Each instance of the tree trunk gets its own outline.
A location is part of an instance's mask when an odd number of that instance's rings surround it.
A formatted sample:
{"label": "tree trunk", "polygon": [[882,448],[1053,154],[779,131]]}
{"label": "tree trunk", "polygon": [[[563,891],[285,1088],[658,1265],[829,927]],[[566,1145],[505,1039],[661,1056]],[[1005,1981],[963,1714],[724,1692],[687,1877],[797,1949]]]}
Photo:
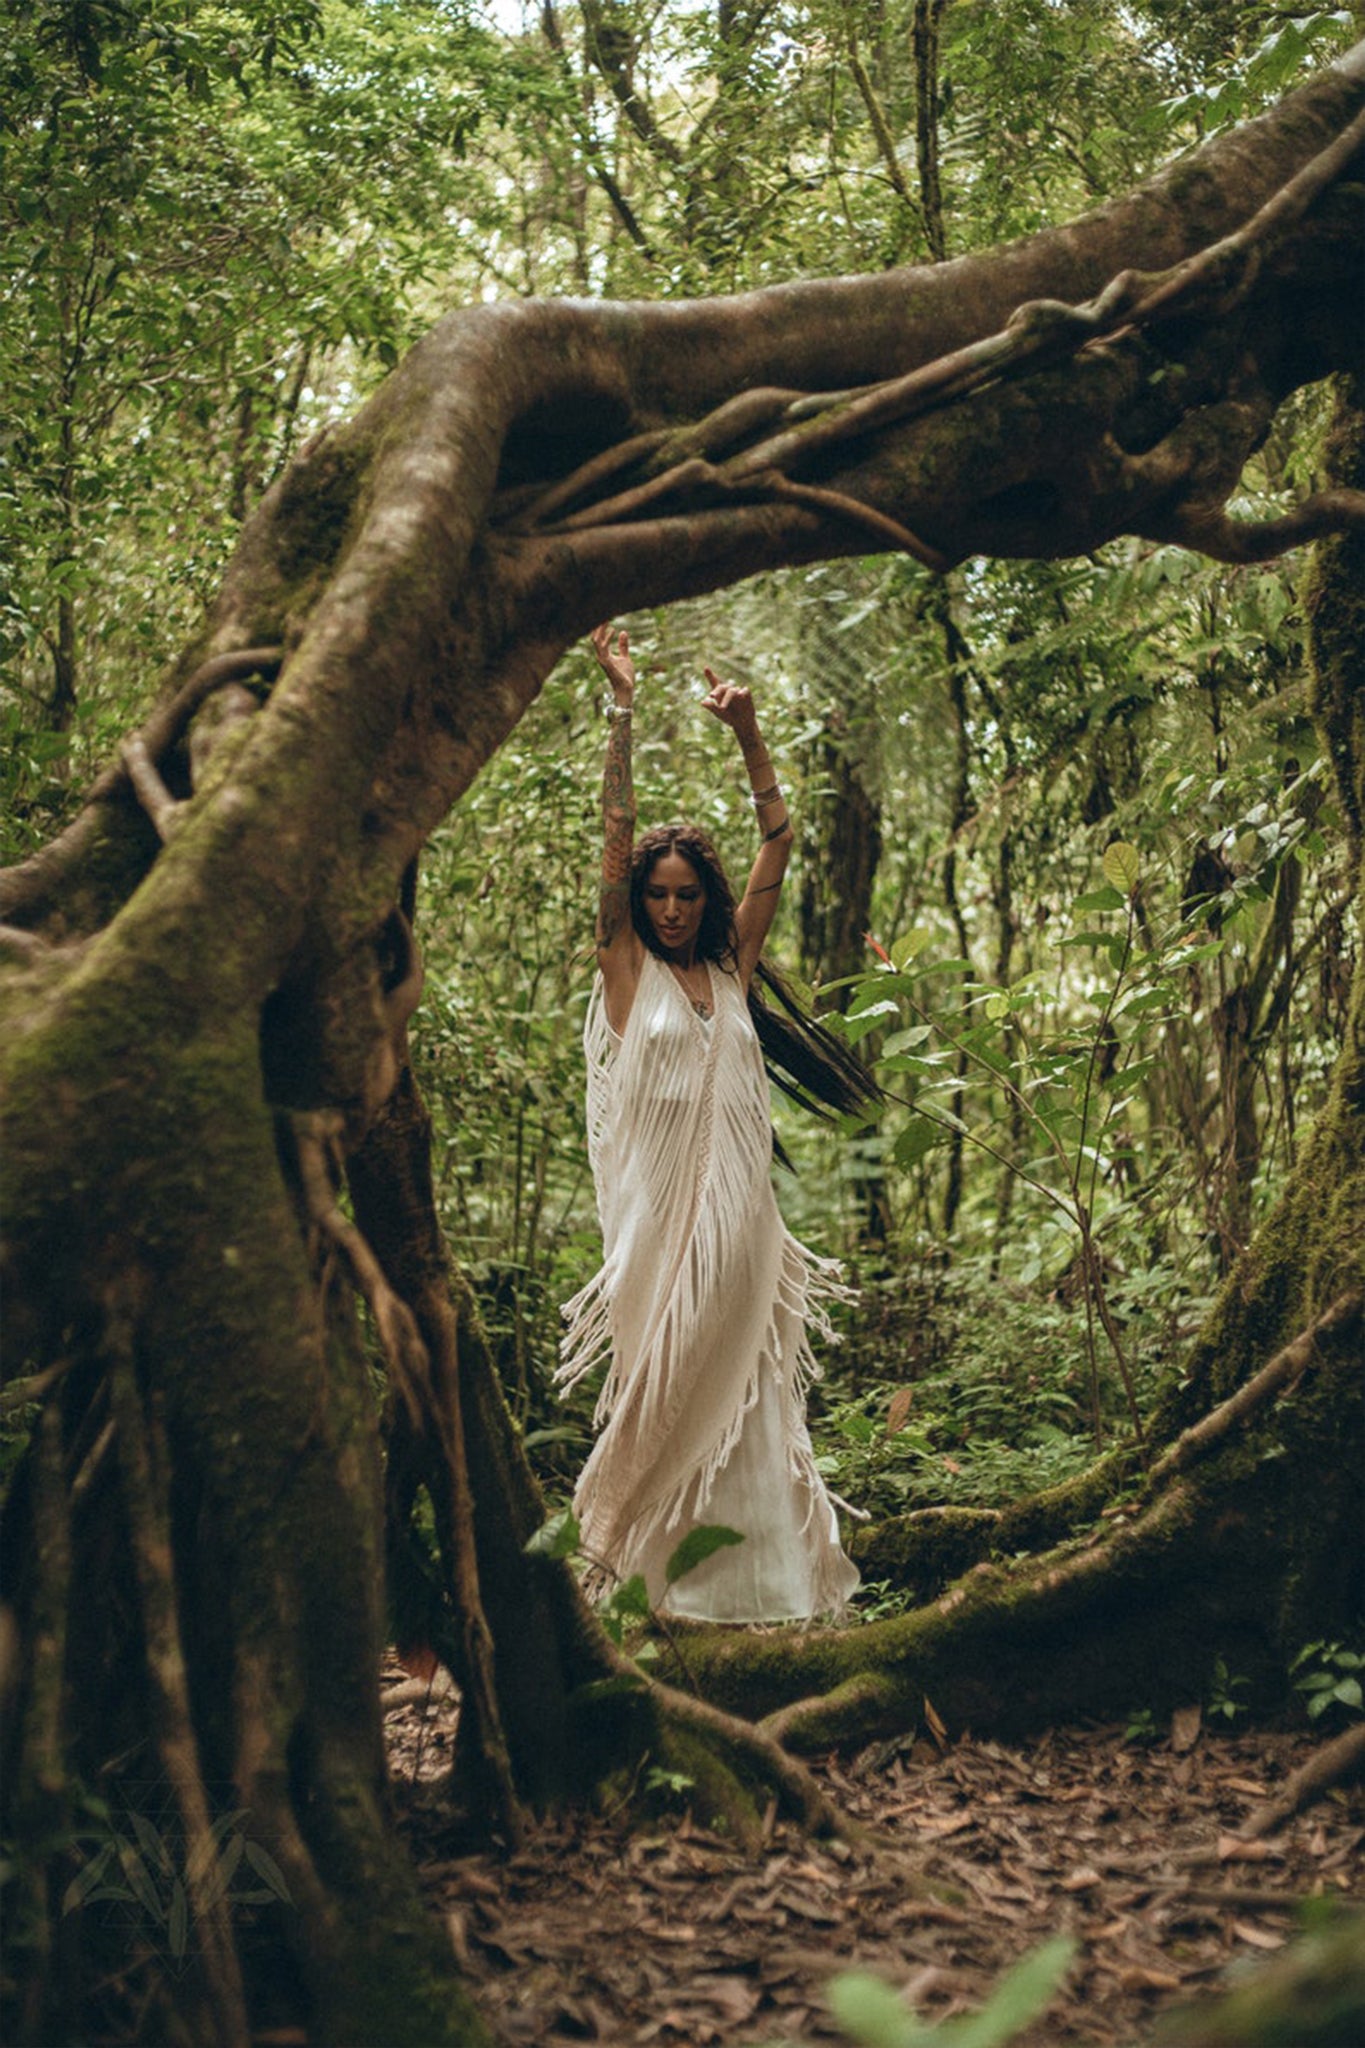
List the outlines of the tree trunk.
{"label": "tree trunk", "polygon": [[[1359,964],[1333,1087],[1273,1213],[1232,1271],[1190,1356],[1168,1379],[1149,1432],[1158,1461],[1144,1477],[1134,1451],[1114,1453],[1079,1479],[1001,1513],[924,1510],[857,1534],[853,1553],[868,1574],[910,1588],[925,1605],[905,1618],[818,1643],[776,1665],[763,1642],[692,1644],[688,1660],[715,1699],[773,1715],[784,1742],[815,1749],[907,1725],[927,1695],[949,1725],[1016,1734],[1069,1714],[1107,1715],[1204,1696],[1215,1655],[1251,1681],[1259,1705],[1281,1704],[1293,1655],[1312,1638],[1355,1636],[1365,1615],[1365,1558],[1354,1538],[1365,1493],[1365,1415],[1359,1397],[1365,1342],[1365,963]],[[1365,688],[1365,544],[1354,535],[1320,547],[1307,606],[1315,701],[1328,738],[1345,815],[1361,815],[1365,800],[1365,754],[1359,715]],[[1365,479],[1365,415],[1356,389],[1342,387],[1333,436],[1333,465],[1343,482]]]}
{"label": "tree trunk", "polygon": [[[1365,50],[1267,116],[1074,227],[954,264],[687,305],[486,305],[442,322],[352,422],[318,437],[252,511],[206,629],[169,676],[166,697],[66,833],[0,883],[0,1028],[9,1357],[47,1413],[5,1512],[19,1650],[5,1709],[6,1785],[27,1846],[29,1970],[11,2017],[35,2039],[82,2031],[81,1991],[110,2007],[179,2010],[195,2039],[292,2025],[327,2043],[474,2042],[484,2038],[395,1838],[386,1793],[378,1702],[384,1538],[380,1443],[354,1295],[365,1293],[443,1522],[449,1589],[469,1604],[452,1627],[467,1684],[489,1676],[476,1743],[505,1815],[655,1749],[699,1778],[773,1775],[804,1813],[820,1805],[774,1751],[696,1705],[643,1693],[557,1573],[533,1570],[520,1545],[537,1509],[465,1302],[441,1303],[433,1242],[372,1250],[406,1145],[419,1179],[421,1109],[401,1093],[402,955],[401,880],[427,835],[518,720],[562,650],[601,616],[714,588],[766,567],[896,545],[941,566],[978,552],[1066,555],[1127,531],[1251,557],[1356,521],[1365,500],[1340,491],[1249,534],[1222,507],[1283,396],[1359,358],[1356,231],[1344,172],[1358,151]],[[1237,1299],[1226,1296],[1182,1407],[1239,1382],[1268,1331],[1297,1328],[1360,1258],[1361,1003],[1334,1102]],[[194,1915],[194,1966],[179,1974],[150,1923],[131,1962],[102,1971],[97,1900],[65,1913],[72,1859],[54,1844],[94,1794],[135,1824],[169,1816],[204,1892],[214,1850],[277,1872],[248,1925],[228,1892],[243,1993],[208,1913]],[[1309,1442],[1355,1456],[1335,1356],[1297,1412]],[[1129,1552],[1197,1519],[1191,1485],[1173,1481],[1145,1533],[1113,1532],[1115,1584]],[[934,1687],[973,1711],[989,1675],[932,1664]],[[1262,1464],[1245,1507],[1261,1557],[1277,1482]],[[350,1160],[360,1227],[337,1204],[341,1161]],[[1056,1587],[1054,1631],[1064,1630],[1079,1564]],[[1138,259],[1152,272],[1076,313]],[[1019,1605],[982,1585],[966,1611]],[[1201,1619],[1192,1594],[1180,1626],[1194,1644]],[[939,1644],[948,1615],[910,1620]]]}

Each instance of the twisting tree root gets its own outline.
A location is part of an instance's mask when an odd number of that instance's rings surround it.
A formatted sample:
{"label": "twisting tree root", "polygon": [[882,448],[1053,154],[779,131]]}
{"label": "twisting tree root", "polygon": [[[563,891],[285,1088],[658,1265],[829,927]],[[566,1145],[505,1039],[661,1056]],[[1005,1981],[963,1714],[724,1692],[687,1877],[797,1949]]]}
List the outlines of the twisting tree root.
{"label": "twisting tree root", "polygon": [[300,1188],[308,1221],[323,1241],[342,1255],[356,1287],[369,1307],[395,1389],[404,1402],[414,1427],[420,1429],[429,1400],[429,1359],[412,1313],[392,1288],[366,1238],[339,1208],[333,1166],[336,1120],[325,1113],[290,1117]]}
{"label": "twisting tree root", "polygon": [[146,1646],[146,1666],[152,1685],[152,1712],[157,1746],[183,1829],[186,1851],[183,1881],[199,1939],[202,2038],[220,2048],[249,2048],[251,2035],[239,1962],[223,1888],[215,1883],[219,1855],[200,1769],[177,1611],[168,1492],[169,1460],[155,1409],[145,1409],[134,1364],[129,1303],[116,1298],[108,1306],[109,1380],[118,1444],[118,1463],[132,1544]]}
{"label": "twisting tree root", "polygon": [[1243,1839],[1259,1839],[1272,1833],[1294,1815],[1313,1803],[1336,1785],[1348,1782],[1365,1774],[1365,1723],[1360,1723],[1323,1745],[1287,1782],[1279,1794],[1250,1815],[1239,1831]]}
{"label": "twisting tree root", "polygon": [[666,1721],[690,1730],[735,1755],[743,1765],[773,1786],[783,1803],[802,1826],[814,1834],[852,1840],[862,1839],[855,1827],[827,1797],[809,1770],[797,1759],[787,1753],[768,1731],[673,1687],[656,1683],[652,1689],[655,1708]]}
{"label": "twisting tree root", "polygon": [[218,690],[247,676],[260,675],[272,682],[282,666],[285,651],[277,645],[236,650],[207,659],[169,700],[157,707],[136,733],[125,740],[118,756],[91,784],[80,812],[67,827],[31,858],[0,873],[0,918],[33,912],[77,869],[97,838],[101,809],[133,789],[144,806],[150,793],[153,817],[159,811],[164,821],[167,805],[174,803],[159,774],[161,763],[184,734],[196,712]]}
{"label": "twisting tree root", "polygon": [[[42,1409],[35,1434],[32,1488],[32,1549],[34,1581],[28,1632],[28,1687],[16,1780],[21,1802],[16,1817],[18,1833],[30,1832],[39,1839],[58,1837],[69,1825],[70,1791],[64,1758],[63,1697],[71,1569],[70,1506],[64,1485],[62,1433],[59,1406],[51,1400]],[[51,1980],[53,1933],[49,1871],[45,1862],[35,1861],[19,1872],[21,1903],[12,1901],[11,1912],[21,1913],[31,1927],[34,1950],[21,2023],[23,2042],[41,2048]]]}
{"label": "twisting tree root", "polygon": [[1150,1470],[1149,1485],[1153,1491],[1193,1465],[1263,1405],[1273,1399],[1302,1375],[1324,1341],[1334,1338],[1360,1319],[1365,1306],[1365,1296],[1355,1289],[1339,1296],[1311,1325],[1285,1346],[1226,1400],[1181,1434]]}
{"label": "twisting tree root", "polygon": [[[942,573],[958,559],[860,498],[809,479],[810,468],[833,451],[959,402],[1005,379],[1017,379],[1192,317],[1227,317],[1248,299],[1270,255],[1298,229],[1310,207],[1341,177],[1365,143],[1365,116],[1359,116],[1237,229],[1160,274],[1123,270],[1086,304],[1040,299],[1020,304],[1003,327],[904,374],[853,390],[794,392],[765,387],[739,393],[690,428],[638,433],[598,453],[529,501],[512,493],[495,507],[495,516],[513,533],[543,535],[594,531],[738,499],[785,499],[863,526],[879,540]],[[1236,521],[1224,509],[1242,464],[1225,463],[1226,474],[1205,475],[1201,433],[1176,433],[1152,453],[1118,458],[1130,486],[1146,485],[1151,509],[1132,529],[1151,539],[1179,541],[1226,561],[1265,560],[1313,537],[1365,523],[1365,493],[1341,489],[1317,494],[1290,513],[1259,525]],[[1263,437],[1260,421],[1252,423],[1243,457]]]}
{"label": "twisting tree root", "polygon": [[[426,1304],[415,1310],[391,1282],[364,1231],[342,1213],[337,1200],[340,1120],[331,1114],[291,1117],[300,1189],[308,1219],[323,1240],[339,1252],[370,1309],[396,1394],[401,1398],[412,1438],[425,1447],[424,1474],[437,1514],[451,1603],[461,1628],[459,1681],[462,1695],[463,1739],[476,1748],[481,1766],[481,1792],[498,1832],[512,1845],[524,1838],[525,1818],[516,1789],[497,1696],[493,1642],[481,1601],[473,1523],[473,1507],[458,1390],[458,1369],[453,1315],[433,1319]],[[403,1030],[421,984],[420,963],[412,947],[391,997],[394,1030],[402,1047]],[[404,932],[410,933],[406,919],[395,910]]]}

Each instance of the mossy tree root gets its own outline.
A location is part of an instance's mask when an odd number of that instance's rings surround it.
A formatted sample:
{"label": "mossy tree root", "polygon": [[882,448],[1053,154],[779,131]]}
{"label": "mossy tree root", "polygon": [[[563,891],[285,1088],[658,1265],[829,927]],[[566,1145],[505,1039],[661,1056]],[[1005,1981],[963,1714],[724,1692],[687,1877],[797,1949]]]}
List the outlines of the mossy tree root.
{"label": "mossy tree root", "polygon": [[1335,1304],[1291,1350],[1298,1377],[1274,1360],[1255,1403],[1241,1402],[1225,1427],[1208,1432],[1195,1455],[1171,1458],[1132,1505],[1044,1555],[978,1565],[933,1604],[857,1630],[747,1639],[712,1631],[689,1634],[687,1662],[708,1697],[734,1711],[764,1715],[766,1731],[803,1754],[901,1732],[921,1722],[927,1700],[950,1730],[1016,1736],[1065,1718],[1122,1715],[1141,1705],[1163,1708],[1206,1696],[1216,1655],[1251,1683],[1250,1702],[1268,1707],[1286,1696],[1288,1663],[1309,1632],[1353,1627],[1365,1595],[1365,1563],[1338,1536],[1365,1488],[1365,1423],[1358,1400],[1363,1328],[1360,1296],[1353,1292]]}
{"label": "mossy tree root", "polygon": [[[856,1531],[849,1548],[866,1575],[913,1592],[922,1604],[935,1597],[952,1581],[990,1558],[1043,1551],[1089,1527],[1131,1492],[1141,1469],[1135,1450],[1125,1445],[1071,1479],[1003,1509],[945,1507],[916,1510]],[[1348,1289],[1230,1396],[1166,1446],[1148,1474],[1149,1492],[1199,1458],[1303,1372],[1318,1344],[1359,1319],[1361,1302],[1359,1290]]]}
{"label": "mossy tree root", "polygon": [[[715,302],[626,307],[503,302],[450,316],[419,344],[356,417],[317,438],[253,511],[202,633],[167,680],[168,737],[219,658],[281,667],[161,843],[122,772],[52,851],[0,881],[0,1035],[10,1344],[35,1382],[62,1360],[34,1459],[60,1449],[63,1504],[34,1464],[5,1507],[23,1664],[3,1762],[21,1761],[15,1805],[44,1803],[43,1762],[59,1739],[65,1773],[107,1790],[121,1754],[157,1766],[149,1646],[137,1607],[121,1443],[101,1349],[110,1290],[129,1286],[126,1346],[168,1449],[169,1564],[202,1776],[270,1838],[292,1895],[246,1974],[249,2012],[364,2048],[459,2048],[486,2038],[419,1895],[388,1808],[376,1677],[382,1645],[382,1490],[377,1426],[350,1280],[311,1238],[279,1118],[297,1111],[334,1116],[352,1149],[397,1076],[393,1000],[409,987],[391,938],[398,877],[528,706],[561,652],[600,617],[866,546],[856,503],[945,554],[1072,555],[1159,520],[1203,478],[1219,503],[1290,390],[1359,358],[1357,234],[1347,191],[1328,191],[1263,265],[1232,317],[1190,315],[1154,351],[1181,375],[1153,377],[1153,333],[978,388],[972,402],[830,443],[816,485],[830,503],[727,490],[628,521],[539,536],[497,524],[494,495],[530,486],[530,501],[625,436],[683,430],[772,379],[837,412],[843,388],[900,379],[999,333],[1023,301],[1093,297],[1125,262],[1167,271],[1237,230],[1343,135],[1365,99],[1363,51],[1237,136],[1220,137],[1140,191],[1063,230],[952,266],[812,283]],[[1268,1411],[1317,1417],[1311,1469],[1293,1449],[1240,1471],[1231,1445],[1166,1491],[1140,1523],[1103,1534],[1108,1554],[1066,1553],[1034,1583],[995,1567],[892,1635],[864,1633],[903,1697],[927,1682],[943,1711],[983,1722],[1018,1668],[1027,1711],[1077,1705],[1108,1642],[1097,1587],[1148,1618],[1142,1663],[1182,1671],[1210,1641],[1210,1607],[1180,1585],[1197,1553],[1254,1642],[1266,1626],[1245,1579],[1280,1571],[1271,1606],[1340,1606],[1341,1544],[1311,1537],[1275,1472],[1321,1503],[1323,1474],[1358,1476],[1355,1407],[1303,1394]],[[551,1803],[648,1750],[651,1704],[584,1697],[614,1664],[565,1567],[523,1554],[541,1510],[463,1289],[446,1303],[498,1706],[520,1797]],[[1273,1276],[1209,1336],[1214,1366],[1237,1380],[1268,1326],[1281,1342],[1360,1273],[1365,976],[1331,1114],[1267,1259]],[[823,1691],[865,1669],[845,1637],[730,1644],[740,1710],[772,1710],[818,1682]],[[1148,456],[1128,458],[1118,424],[1141,404]],[[1296,329],[1306,251],[1318,317]],[[612,1741],[621,1714],[643,1733],[633,1752]],[[1240,1580],[1234,1532],[1253,1525]]]}
{"label": "mossy tree root", "polygon": [[946,1506],[915,1510],[860,1528],[851,1539],[849,1551],[867,1579],[885,1581],[910,1592],[921,1604],[933,1599],[958,1576],[995,1556],[1045,1550],[1092,1524],[1133,1481],[1141,1466],[1134,1450],[1120,1447],[1070,1479],[1002,1509]]}
{"label": "mossy tree root", "polygon": [[[525,1544],[544,1519],[544,1505],[499,1385],[472,1295],[451,1266],[435,1207],[429,1115],[410,1067],[348,1168],[356,1214],[423,1334],[435,1387],[454,1383],[462,1436],[458,1467],[444,1448],[435,1465],[398,1414],[391,1439],[392,1509],[402,1519],[411,1514],[416,1482],[427,1484],[436,1510],[446,1609],[427,1612],[432,1646],[452,1660],[452,1675],[464,1687],[469,1666],[461,1650],[471,1622],[488,1634],[497,1726],[518,1801],[545,1810],[575,1796],[653,1812],[675,1776],[698,1816],[753,1846],[761,1838],[763,1807],[772,1799],[814,1833],[845,1833],[848,1826],[807,1770],[765,1732],[684,1691],[650,1684],[602,1631],[565,1563],[526,1555]],[[487,1758],[481,1737],[457,1755],[459,1790],[464,1803],[486,1811]],[[469,1502],[493,1491],[511,1508],[510,1520],[469,1517]],[[390,1554],[403,1555],[403,1530],[390,1528]]]}
{"label": "mossy tree root", "polygon": [[[306,2026],[311,2037],[361,2048],[484,2048],[488,2038],[417,1886],[388,1806],[377,1695],[381,1632],[378,1456],[372,1399],[350,1285],[320,1244],[310,1257],[305,1205],[287,1182],[288,1151],[262,1102],[255,1021],[209,1016],[195,1033],[164,1025],[166,967],[104,940],[101,967],[86,953],[6,1048],[8,1276],[30,1314],[19,1323],[41,1415],[4,1505],[5,1599],[19,1649],[3,1725],[5,1827],[24,1843],[31,1946],[5,1990],[4,2030],[46,2042],[121,2023],[124,1997],[135,1997],[168,2038],[241,2041],[259,2024]],[[138,1826],[154,1828],[172,1858],[160,1877],[166,1914],[133,1933],[94,1898],[70,1909],[69,1886],[101,1844],[152,1840]],[[211,1897],[206,1842],[230,1815],[222,1847],[272,1856],[288,1893],[258,1916]],[[188,1969],[172,1948],[172,1864],[187,1894]],[[165,1200],[148,1212],[126,1160],[140,1149]],[[156,1074],[151,1098],[138,1088],[144,1066]],[[91,1794],[111,1819],[92,1820]]]}

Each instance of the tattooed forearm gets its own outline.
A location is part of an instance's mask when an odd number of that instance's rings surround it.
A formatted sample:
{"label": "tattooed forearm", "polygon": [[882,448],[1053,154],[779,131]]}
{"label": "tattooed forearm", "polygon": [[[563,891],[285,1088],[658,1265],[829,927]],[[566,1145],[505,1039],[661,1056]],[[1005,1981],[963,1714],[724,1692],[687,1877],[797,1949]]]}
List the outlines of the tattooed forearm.
{"label": "tattooed forearm", "polygon": [[633,784],[630,716],[618,714],[612,718],[604,772],[602,798],[604,836],[596,943],[601,947],[609,945],[625,924],[629,913],[629,869],[635,829],[636,811]]}

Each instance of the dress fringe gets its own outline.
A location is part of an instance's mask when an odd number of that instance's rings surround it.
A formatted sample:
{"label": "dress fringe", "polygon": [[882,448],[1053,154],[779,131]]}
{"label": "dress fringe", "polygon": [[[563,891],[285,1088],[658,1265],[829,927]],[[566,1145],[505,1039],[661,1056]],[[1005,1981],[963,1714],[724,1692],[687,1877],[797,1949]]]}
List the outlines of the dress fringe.
{"label": "dress fringe", "polygon": [[[588,1068],[588,1137],[606,1253],[601,1269],[563,1308],[565,1324],[556,1383],[567,1392],[607,1365],[594,1416],[601,1434],[574,1496],[586,1552],[626,1578],[648,1557],[662,1575],[661,1547],[703,1519],[720,1475],[734,1456],[766,1381],[779,1404],[783,1453],[772,1482],[793,1488],[814,1613],[839,1607],[855,1575],[832,1535],[833,1513],[804,1427],[804,1401],[820,1370],[811,1339],[837,1341],[829,1315],[834,1304],[854,1300],[836,1261],[811,1253],[785,1229],[772,1198],[766,1080],[736,980],[713,969],[714,1020],[704,1025],[690,1012],[667,968],[649,956],[625,1037],[610,1032],[598,984],[584,1031]],[[651,1585],[651,1596],[661,1603],[669,1589]]]}

